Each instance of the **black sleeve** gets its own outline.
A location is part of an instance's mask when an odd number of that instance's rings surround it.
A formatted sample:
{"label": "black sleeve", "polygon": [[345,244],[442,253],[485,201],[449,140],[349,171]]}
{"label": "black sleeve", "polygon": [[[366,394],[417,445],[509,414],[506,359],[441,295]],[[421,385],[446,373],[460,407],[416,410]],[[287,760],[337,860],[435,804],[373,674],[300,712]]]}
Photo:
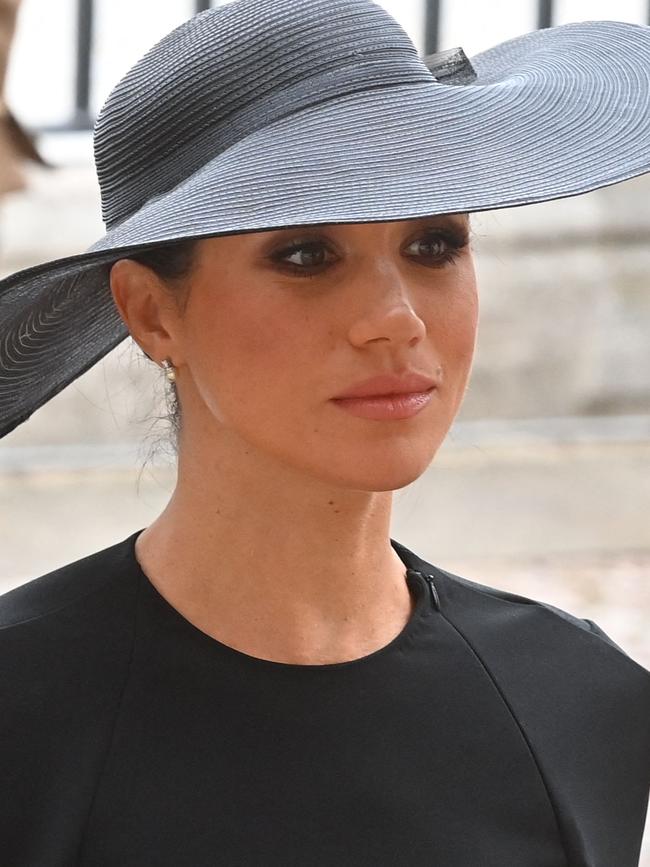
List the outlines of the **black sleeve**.
{"label": "black sleeve", "polygon": [[587,619],[582,619],[589,627],[590,631],[602,638],[611,645],[627,656],[630,656],[621,647],[612,640],[610,636],[605,633],[596,623],[591,620]]}

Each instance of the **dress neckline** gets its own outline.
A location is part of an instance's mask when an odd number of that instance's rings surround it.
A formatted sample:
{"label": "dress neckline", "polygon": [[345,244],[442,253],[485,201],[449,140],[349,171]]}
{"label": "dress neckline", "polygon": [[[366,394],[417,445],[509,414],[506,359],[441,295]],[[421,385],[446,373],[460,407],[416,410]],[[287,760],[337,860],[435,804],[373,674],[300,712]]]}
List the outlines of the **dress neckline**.
{"label": "dress neckline", "polygon": [[405,579],[410,592],[415,599],[415,605],[408,620],[399,633],[383,646],[358,658],[331,663],[315,664],[288,663],[254,656],[224,643],[205,632],[189,620],[164,597],[145,573],[136,557],[135,544],[138,537],[145,527],[128,537],[128,552],[139,586],[138,601],[151,604],[190,639],[217,655],[243,665],[261,666],[278,671],[325,671],[341,669],[354,669],[367,666],[401,650],[412,641],[426,619],[439,607],[436,603],[437,595],[431,583],[432,577],[423,573],[418,567],[425,563],[400,543],[390,540],[392,546],[406,567]]}

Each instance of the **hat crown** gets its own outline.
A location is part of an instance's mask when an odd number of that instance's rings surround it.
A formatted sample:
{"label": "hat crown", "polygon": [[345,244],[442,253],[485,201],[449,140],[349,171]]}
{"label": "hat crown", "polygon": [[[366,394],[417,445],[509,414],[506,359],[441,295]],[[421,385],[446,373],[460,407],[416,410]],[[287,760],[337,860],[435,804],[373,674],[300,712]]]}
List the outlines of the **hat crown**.
{"label": "hat crown", "polygon": [[[94,135],[95,160],[102,198],[102,214],[108,227],[118,224],[153,198],[170,190],[197,169],[256,128],[282,116],[263,109],[271,96],[282,98],[292,89],[311,90],[306,103],[328,98],[322,87],[322,76],[346,66],[362,65],[369,60],[405,64],[405,73],[430,75],[405,30],[381,7],[370,0],[237,0],[199,14],[177,27],[147,52],[112,90],[98,117]],[[287,95],[285,113],[292,109]]]}

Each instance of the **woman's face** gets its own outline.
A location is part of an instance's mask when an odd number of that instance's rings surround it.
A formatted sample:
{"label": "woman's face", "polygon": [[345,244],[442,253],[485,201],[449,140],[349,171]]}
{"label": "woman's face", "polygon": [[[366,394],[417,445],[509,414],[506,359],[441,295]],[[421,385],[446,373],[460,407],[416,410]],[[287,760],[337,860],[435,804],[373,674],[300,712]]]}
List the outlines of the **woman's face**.
{"label": "woman's face", "polygon": [[[339,486],[369,491],[396,490],[420,477],[446,436],[463,399],[474,353],[478,315],[477,291],[466,215],[450,215],[394,222],[325,225],[224,236],[198,242],[196,267],[189,278],[187,303],[169,356],[178,367],[177,384],[184,417],[180,449],[192,449],[198,436],[209,449],[210,440],[235,438],[251,450]],[[438,383],[427,406],[409,418],[380,420],[356,417],[331,400],[364,379],[387,373],[402,374],[413,369]]]}

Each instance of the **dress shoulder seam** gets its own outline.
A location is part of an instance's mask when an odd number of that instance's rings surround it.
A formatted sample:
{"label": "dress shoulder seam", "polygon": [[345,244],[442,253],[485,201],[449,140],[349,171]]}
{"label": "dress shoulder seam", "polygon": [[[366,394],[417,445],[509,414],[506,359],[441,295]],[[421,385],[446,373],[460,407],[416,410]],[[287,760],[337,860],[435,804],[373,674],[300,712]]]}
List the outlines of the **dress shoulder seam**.
{"label": "dress shoulder seam", "polygon": [[28,617],[5,623],[0,623],[0,630],[4,630],[23,625],[58,613],[90,596],[98,592],[110,581],[113,576],[109,576],[102,584],[91,589],[58,606]]}
{"label": "dress shoulder seam", "polygon": [[[101,591],[120,574],[122,563],[122,555],[115,551],[116,545],[111,548],[96,552],[71,563],[66,564],[15,587],[0,596],[0,631],[27,624],[54,615],[84,600]],[[102,570],[105,574],[100,577],[89,575],[90,570]],[[70,598],[57,599],[56,595]],[[51,596],[48,606],[47,594]],[[114,556],[107,556],[110,552]]]}
{"label": "dress shoulder seam", "polygon": [[555,820],[558,832],[558,838],[561,843],[564,854],[568,857],[567,843],[562,825],[558,808],[552,796],[545,776],[542,770],[535,751],[525,730],[498,681],[466,635],[453,621],[446,617],[443,612],[446,621],[459,634],[490,680],[508,711],[525,743],[529,754],[536,768]]}

